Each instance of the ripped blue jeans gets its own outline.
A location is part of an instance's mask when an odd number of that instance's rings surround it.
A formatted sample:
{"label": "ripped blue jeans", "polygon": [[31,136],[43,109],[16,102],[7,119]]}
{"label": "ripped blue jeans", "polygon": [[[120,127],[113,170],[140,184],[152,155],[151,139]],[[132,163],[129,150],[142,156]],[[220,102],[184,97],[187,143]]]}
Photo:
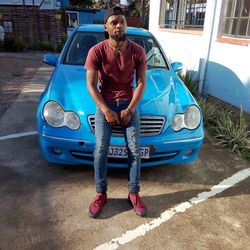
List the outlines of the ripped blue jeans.
{"label": "ripped blue jeans", "polygon": [[[96,143],[94,161],[95,179],[96,187],[96,191],[104,194],[107,190],[107,158],[109,150],[111,135],[112,126],[107,122],[104,115],[101,110],[97,106],[95,117],[95,129]],[[140,145],[139,141],[140,133],[140,123],[139,112],[136,110],[133,114],[130,121],[126,126],[122,126],[123,132],[128,153],[128,180],[129,192],[140,192],[140,172],[141,164]],[[112,111],[118,112],[124,109],[126,109],[130,102],[121,101],[113,103],[109,103],[107,104]]]}

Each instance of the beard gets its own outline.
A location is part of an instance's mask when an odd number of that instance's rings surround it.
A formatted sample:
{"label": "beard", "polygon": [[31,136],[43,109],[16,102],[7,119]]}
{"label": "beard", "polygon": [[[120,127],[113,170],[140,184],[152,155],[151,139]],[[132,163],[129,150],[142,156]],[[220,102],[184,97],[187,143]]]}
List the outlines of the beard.
{"label": "beard", "polygon": [[110,35],[111,38],[117,42],[121,42],[126,40],[126,34],[121,35],[123,36],[117,35]]}

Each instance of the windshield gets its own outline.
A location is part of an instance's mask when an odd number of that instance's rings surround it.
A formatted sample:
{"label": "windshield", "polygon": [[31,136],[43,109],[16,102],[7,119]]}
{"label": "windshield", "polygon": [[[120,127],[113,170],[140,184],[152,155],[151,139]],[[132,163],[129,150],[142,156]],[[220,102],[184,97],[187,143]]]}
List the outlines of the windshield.
{"label": "windshield", "polygon": [[[63,61],[64,64],[77,65],[84,65],[88,52],[91,47],[105,39],[103,33],[85,32],[77,32],[73,38],[68,48]],[[147,58],[147,62],[148,68],[168,68],[164,57],[161,50],[156,42],[153,37],[145,36],[131,35],[127,35],[128,39],[132,40],[144,48]]]}

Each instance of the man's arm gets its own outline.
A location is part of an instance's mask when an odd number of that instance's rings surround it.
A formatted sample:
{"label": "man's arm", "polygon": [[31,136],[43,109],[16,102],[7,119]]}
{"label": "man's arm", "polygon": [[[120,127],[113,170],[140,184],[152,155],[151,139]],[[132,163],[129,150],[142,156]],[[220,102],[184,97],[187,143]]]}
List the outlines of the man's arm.
{"label": "man's arm", "polygon": [[132,99],[127,109],[121,111],[120,116],[120,122],[122,125],[126,125],[129,121],[130,120],[133,113],[137,107],[142,97],[145,90],[146,84],[146,69],[141,69],[140,71],[136,72],[136,78],[137,86],[134,91]]}
{"label": "man's arm", "polygon": [[136,73],[136,78],[137,86],[134,91],[132,99],[127,109],[129,109],[133,112],[134,112],[138,105],[144,93],[146,85],[146,70],[144,69]]}
{"label": "man's arm", "polygon": [[96,104],[101,110],[104,114],[107,121],[110,125],[115,125],[119,124],[119,121],[117,113],[113,111],[108,107],[100,93],[97,88],[98,78],[98,72],[96,71],[87,70],[87,87],[89,92]]}

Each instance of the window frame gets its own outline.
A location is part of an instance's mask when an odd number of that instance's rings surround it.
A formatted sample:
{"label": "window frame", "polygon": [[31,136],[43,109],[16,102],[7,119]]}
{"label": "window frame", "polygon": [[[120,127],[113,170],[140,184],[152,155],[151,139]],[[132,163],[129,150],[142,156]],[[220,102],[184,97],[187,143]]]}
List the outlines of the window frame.
{"label": "window frame", "polygon": [[[74,28],[78,26],[79,26],[79,19],[80,21],[79,16],[79,12],[75,11],[68,10],[66,11],[67,17],[67,27],[74,27]],[[74,22],[71,16],[71,14],[76,15],[76,23]]]}
{"label": "window frame", "polygon": [[[193,0],[185,0],[185,4],[183,1],[179,0],[177,2],[164,0],[161,0],[160,7],[160,12],[158,26],[159,24],[159,28],[170,30],[187,31],[203,31],[205,19],[207,4],[207,0],[202,0],[198,3]],[[201,22],[200,25],[196,22]],[[193,17],[193,12],[195,14]],[[172,16],[172,18],[168,18]],[[200,21],[199,19],[200,16]],[[194,20],[195,17],[195,22]]]}
{"label": "window frame", "polygon": [[[243,15],[242,17],[243,5],[245,0],[227,0],[225,3],[225,12],[223,13],[223,17],[221,35],[222,36],[226,38],[237,39],[241,39],[239,40],[246,39],[246,40],[250,39],[250,9],[249,11],[249,15],[244,17]],[[241,23],[242,20],[248,20],[245,32],[245,35],[238,34],[240,33]],[[230,1],[232,4],[230,12],[230,16],[227,16],[228,8]],[[237,5],[241,6],[240,7],[236,16],[235,12],[237,11],[237,10]],[[235,20],[236,24],[234,26],[234,22]],[[228,21],[228,27],[226,27],[227,23]],[[249,31],[249,35],[247,34]],[[232,30],[235,29],[235,31]],[[228,31],[225,30],[227,29]]]}
{"label": "window frame", "polygon": [[3,24],[4,32],[7,33],[13,33],[14,31],[13,25],[13,21],[11,20],[3,20]]}

